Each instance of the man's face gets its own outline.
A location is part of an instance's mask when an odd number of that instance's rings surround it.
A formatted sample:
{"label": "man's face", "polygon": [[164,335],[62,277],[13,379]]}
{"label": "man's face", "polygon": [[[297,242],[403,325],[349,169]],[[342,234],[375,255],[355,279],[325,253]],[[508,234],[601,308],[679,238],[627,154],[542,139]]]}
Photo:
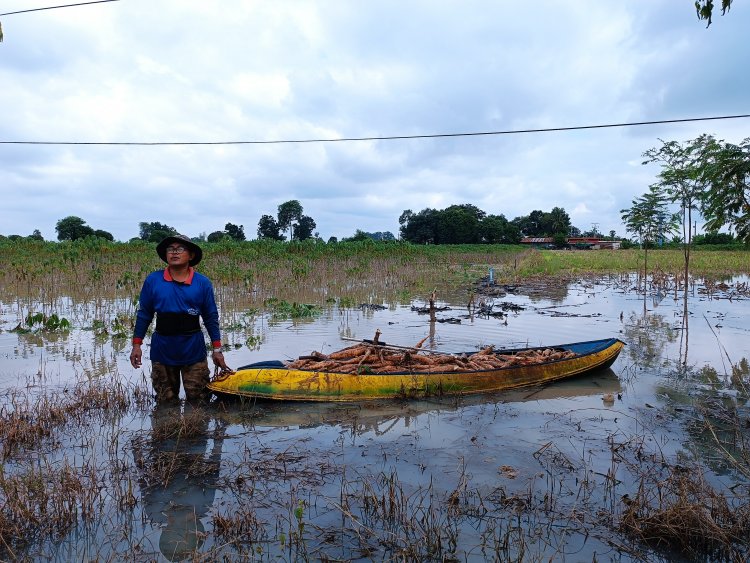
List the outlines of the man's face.
{"label": "man's face", "polygon": [[188,250],[186,246],[178,243],[171,243],[166,249],[166,254],[168,265],[180,266],[187,265],[194,257],[194,253]]}

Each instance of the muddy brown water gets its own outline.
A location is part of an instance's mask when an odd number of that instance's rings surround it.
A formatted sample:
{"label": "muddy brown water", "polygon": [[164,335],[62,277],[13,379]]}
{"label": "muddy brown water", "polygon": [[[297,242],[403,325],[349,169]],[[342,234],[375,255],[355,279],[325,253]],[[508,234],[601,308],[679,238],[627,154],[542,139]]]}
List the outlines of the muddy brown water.
{"label": "muddy brown water", "polygon": [[[155,430],[165,414],[136,408],[123,415],[102,418],[95,424],[63,428],[52,444],[5,462],[6,472],[23,472],[29,457],[55,464],[93,462],[105,474],[95,519],[81,521],[60,538],[41,540],[23,548],[31,559],[178,560],[191,557],[191,549],[207,558],[387,560],[392,559],[648,560],[671,560],[679,555],[639,544],[615,530],[624,495],[632,495],[639,475],[632,465],[645,458],[697,464],[718,488],[747,487],[747,481],[694,424],[695,400],[730,402],[747,418],[749,396],[731,380],[732,367],[750,356],[750,298],[732,289],[749,280],[743,277],[727,280],[727,287],[706,295],[699,281],[688,294],[686,318],[682,293],[650,291],[645,297],[634,290],[635,279],[582,280],[551,289],[508,287],[472,302],[463,287],[439,296],[436,323],[413,309],[425,306],[427,296],[405,305],[383,303],[385,309],[324,303],[321,314],[309,320],[255,314],[225,330],[226,360],[233,367],[268,359],[292,359],[315,350],[329,352],[381,331],[381,341],[408,347],[428,336],[425,348],[456,353],[490,345],[498,347],[542,346],[610,337],[620,337],[627,345],[610,370],[539,388],[460,398],[342,404],[231,402],[201,412],[198,428],[184,440],[157,439]],[[79,326],[64,334],[11,333],[18,320],[14,302],[0,302],[0,390],[7,409],[9,395],[20,390],[33,396],[71,387],[80,382],[116,379],[136,384],[149,374],[129,367],[129,339],[111,339]],[[123,464],[118,483],[130,482],[137,503],[125,510],[106,489],[112,485],[112,458]],[[165,450],[199,462],[177,467],[164,480],[162,454]],[[173,422],[193,415],[180,408],[165,415]]]}

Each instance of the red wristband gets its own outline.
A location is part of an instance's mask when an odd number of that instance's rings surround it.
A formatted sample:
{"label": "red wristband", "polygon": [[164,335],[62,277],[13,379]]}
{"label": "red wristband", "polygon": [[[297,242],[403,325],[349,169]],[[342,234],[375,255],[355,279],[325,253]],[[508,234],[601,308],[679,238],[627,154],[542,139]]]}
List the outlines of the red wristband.
{"label": "red wristband", "polygon": [[142,338],[137,337],[133,337],[132,342],[134,344],[142,344],[143,340]]}

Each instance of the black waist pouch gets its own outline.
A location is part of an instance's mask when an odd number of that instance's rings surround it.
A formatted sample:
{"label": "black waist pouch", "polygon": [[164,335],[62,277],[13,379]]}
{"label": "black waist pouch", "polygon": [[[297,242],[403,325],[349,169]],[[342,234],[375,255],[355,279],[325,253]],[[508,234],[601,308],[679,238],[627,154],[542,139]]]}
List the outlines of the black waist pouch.
{"label": "black waist pouch", "polygon": [[185,313],[157,313],[156,324],[156,332],[162,335],[169,335],[190,334],[200,331],[199,316]]}

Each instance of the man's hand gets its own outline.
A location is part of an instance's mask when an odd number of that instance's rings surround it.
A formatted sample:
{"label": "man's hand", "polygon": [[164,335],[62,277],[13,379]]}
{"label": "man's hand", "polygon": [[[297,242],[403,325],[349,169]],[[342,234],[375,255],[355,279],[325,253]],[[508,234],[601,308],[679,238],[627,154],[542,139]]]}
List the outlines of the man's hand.
{"label": "man's hand", "polygon": [[142,363],[142,353],[141,344],[137,344],[133,343],[133,348],[130,355],[130,362],[133,367],[137,369],[141,367]]}
{"label": "man's hand", "polygon": [[212,358],[214,365],[224,370],[230,370],[225,361],[221,349],[218,348],[213,350],[212,354]]}

